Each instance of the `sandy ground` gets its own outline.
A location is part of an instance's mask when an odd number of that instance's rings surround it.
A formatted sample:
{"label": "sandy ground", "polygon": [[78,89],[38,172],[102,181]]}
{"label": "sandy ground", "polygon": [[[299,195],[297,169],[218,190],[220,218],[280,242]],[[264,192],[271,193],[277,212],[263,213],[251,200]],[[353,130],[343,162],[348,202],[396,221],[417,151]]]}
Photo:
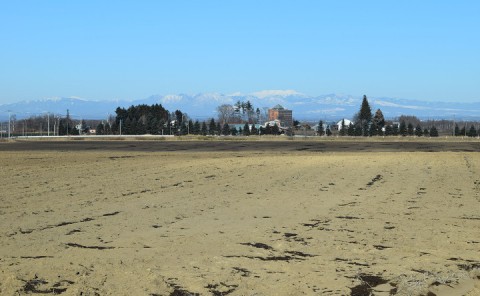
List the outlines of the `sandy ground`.
{"label": "sandy ground", "polygon": [[0,196],[0,295],[50,294],[79,295],[370,295],[480,295],[480,154],[473,152],[330,152],[286,151],[158,152],[128,151],[105,151],[3,151],[0,155],[2,186]]}

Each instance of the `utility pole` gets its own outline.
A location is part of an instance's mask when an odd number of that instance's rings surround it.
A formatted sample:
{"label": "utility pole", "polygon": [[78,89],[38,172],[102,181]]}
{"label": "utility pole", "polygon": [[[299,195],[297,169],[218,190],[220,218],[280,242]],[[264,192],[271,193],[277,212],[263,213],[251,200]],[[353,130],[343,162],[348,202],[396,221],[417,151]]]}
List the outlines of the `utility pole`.
{"label": "utility pole", "polygon": [[120,119],[119,129],[120,137],[122,134],[122,119]]}

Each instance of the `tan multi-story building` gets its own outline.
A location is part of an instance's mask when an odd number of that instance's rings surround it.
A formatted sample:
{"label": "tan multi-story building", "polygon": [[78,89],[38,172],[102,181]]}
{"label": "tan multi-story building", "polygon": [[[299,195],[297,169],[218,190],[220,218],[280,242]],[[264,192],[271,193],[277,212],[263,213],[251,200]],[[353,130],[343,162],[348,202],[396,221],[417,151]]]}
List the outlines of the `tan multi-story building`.
{"label": "tan multi-story building", "polygon": [[276,105],[276,106],[268,110],[268,113],[269,121],[279,120],[282,127],[292,128],[293,124],[292,110],[285,109],[284,107],[280,105]]}

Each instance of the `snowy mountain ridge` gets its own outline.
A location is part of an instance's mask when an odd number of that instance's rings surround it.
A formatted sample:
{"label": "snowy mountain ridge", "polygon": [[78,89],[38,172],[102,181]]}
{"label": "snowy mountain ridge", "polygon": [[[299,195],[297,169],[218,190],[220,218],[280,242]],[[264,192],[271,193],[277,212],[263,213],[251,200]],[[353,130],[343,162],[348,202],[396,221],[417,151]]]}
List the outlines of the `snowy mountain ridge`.
{"label": "snowy mountain ridge", "polygon": [[[68,109],[72,117],[76,119],[103,119],[115,114],[116,107],[127,108],[132,105],[145,104],[160,104],[170,111],[181,110],[194,119],[204,120],[216,116],[216,108],[223,104],[234,104],[238,101],[250,101],[254,107],[264,111],[278,104],[292,110],[294,118],[300,120],[335,120],[341,118],[352,118],[360,107],[362,96],[357,96],[338,94],[329,94],[317,96],[311,96],[292,90],[265,90],[247,94],[235,93],[231,94],[213,93],[154,95],[144,99],[136,100],[91,100],[74,97],[62,98],[54,98],[26,101],[16,103],[0,105],[0,119],[4,120],[8,115],[9,110],[19,119],[34,116],[39,116],[46,113],[65,115]],[[373,112],[377,109],[381,109],[386,118],[394,118],[403,115],[413,115],[423,119],[457,119],[476,120],[480,119],[480,102],[469,103],[455,102],[434,102],[383,97],[368,97]]]}

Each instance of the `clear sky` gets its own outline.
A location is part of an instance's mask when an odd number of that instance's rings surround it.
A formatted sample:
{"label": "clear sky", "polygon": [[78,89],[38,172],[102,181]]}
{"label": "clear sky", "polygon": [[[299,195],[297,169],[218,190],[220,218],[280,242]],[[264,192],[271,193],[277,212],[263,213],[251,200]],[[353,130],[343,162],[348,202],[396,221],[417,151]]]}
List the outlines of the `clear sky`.
{"label": "clear sky", "polygon": [[480,101],[480,1],[404,0],[307,1],[229,0],[114,1],[64,0],[30,1],[0,0],[0,104],[41,98],[74,96],[98,100],[125,99],[140,99],[156,94],[214,92],[229,93],[238,92],[247,93],[268,89],[292,89],[311,95],[336,93],[377,97],[382,96],[435,101]]}

